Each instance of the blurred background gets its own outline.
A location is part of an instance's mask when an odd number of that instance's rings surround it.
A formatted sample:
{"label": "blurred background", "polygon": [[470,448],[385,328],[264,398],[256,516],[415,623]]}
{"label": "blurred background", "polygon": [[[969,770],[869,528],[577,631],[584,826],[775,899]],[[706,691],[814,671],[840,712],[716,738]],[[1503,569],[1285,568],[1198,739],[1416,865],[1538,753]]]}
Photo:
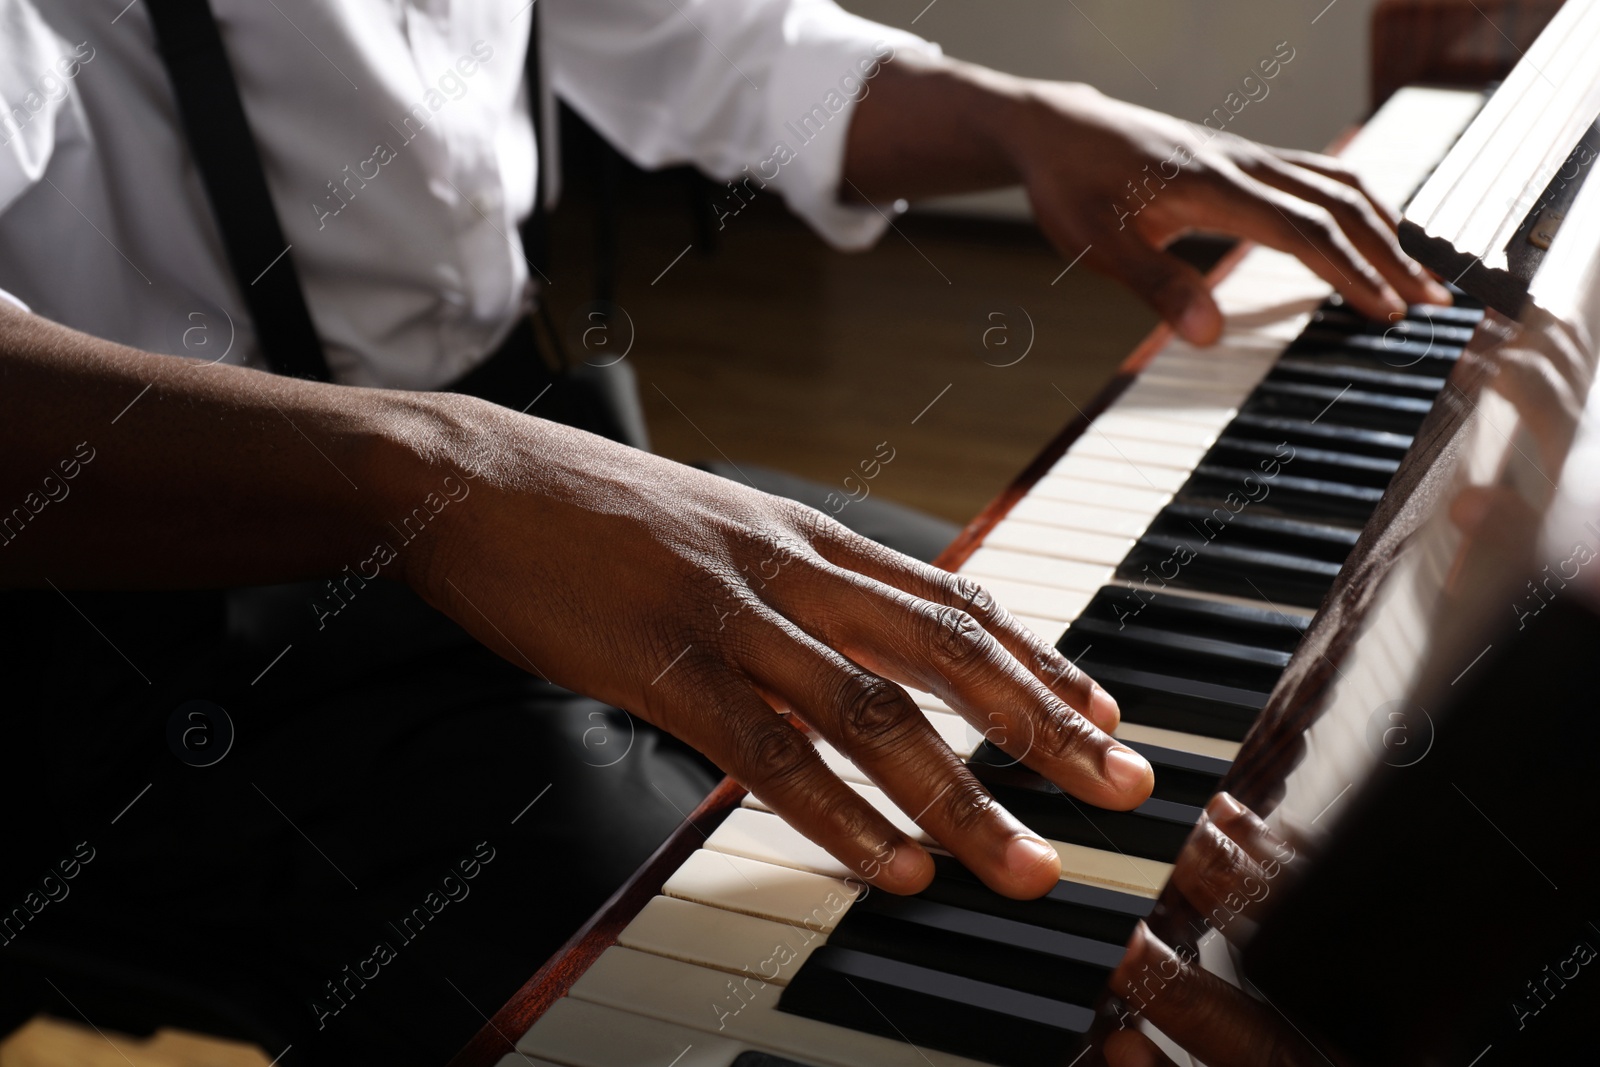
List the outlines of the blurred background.
{"label": "blurred background", "polygon": [[[915,205],[872,251],[850,255],[831,252],[766,193],[718,229],[713,199],[724,189],[687,171],[644,174],[622,163],[569,112],[563,115],[564,197],[556,215],[549,298],[559,324],[570,334],[572,315],[597,296],[614,300],[631,323],[634,345],[628,357],[638,372],[655,449],[675,459],[761,463],[836,486],[885,440],[897,457],[871,485],[872,492],[961,524],[972,517],[1090,399],[1156,320],[1140,302],[1081,266],[1061,275],[1068,262],[1034,232],[1020,189]],[[1088,81],[1110,94],[1200,122],[1275,50],[1293,55],[1261,100],[1249,104],[1227,125],[1230,131],[1289,147],[1321,148],[1364,115],[1369,97],[1366,38],[1373,0],[1249,0],[1191,5],[1168,0],[984,0],[844,0],[855,13],[922,34],[954,56],[1025,75]]]}

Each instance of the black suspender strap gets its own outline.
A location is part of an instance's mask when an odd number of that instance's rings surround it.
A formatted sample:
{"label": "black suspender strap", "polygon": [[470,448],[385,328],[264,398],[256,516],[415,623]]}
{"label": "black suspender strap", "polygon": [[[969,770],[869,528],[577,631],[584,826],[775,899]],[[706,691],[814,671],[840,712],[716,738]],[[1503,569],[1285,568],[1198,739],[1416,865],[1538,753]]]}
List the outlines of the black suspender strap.
{"label": "black suspender strap", "polygon": [[284,375],[332,380],[325,355],[304,299],[298,275],[267,186],[264,173],[216,22],[207,0],[147,0],[161,56],[173,86],[179,114],[225,245],[228,260],[251,314],[262,353],[275,371]]}

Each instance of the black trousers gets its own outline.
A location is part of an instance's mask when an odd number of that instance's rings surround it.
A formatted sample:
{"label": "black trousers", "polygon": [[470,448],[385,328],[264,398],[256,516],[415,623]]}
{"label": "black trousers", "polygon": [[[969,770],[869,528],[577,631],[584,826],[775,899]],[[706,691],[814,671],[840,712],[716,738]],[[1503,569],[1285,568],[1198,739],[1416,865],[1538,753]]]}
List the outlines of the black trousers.
{"label": "black trousers", "polygon": [[[167,1024],[254,1041],[282,1063],[443,1063],[631,873],[714,785],[717,772],[700,756],[627,714],[537,680],[491,654],[403,586],[345,580],[194,594],[21,591],[3,596],[8,635],[0,651],[9,696],[0,791],[0,831],[7,843],[0,894],[0,1032],[41,1009],[132,1033]],[[556,383],[530,353],[526,328],[459,387],[512,406],[582,422],[595,407],[610,413],[596,427],[624,439],[643,430],[628,380],[611,370],[587,383]],[[856,515],[893,528],[893,517],[864,507]],[[945,529],[913,526],[911,536],[932,540]]]}

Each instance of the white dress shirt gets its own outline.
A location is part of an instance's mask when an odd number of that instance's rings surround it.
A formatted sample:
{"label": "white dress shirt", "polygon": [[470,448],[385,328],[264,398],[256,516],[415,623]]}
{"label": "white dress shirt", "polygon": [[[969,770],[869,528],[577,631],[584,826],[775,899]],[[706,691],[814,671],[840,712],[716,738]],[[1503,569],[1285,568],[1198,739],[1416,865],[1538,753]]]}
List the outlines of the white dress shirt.
{"label": "white dress shirt", "polygon": [[[523,74],[530,13],[524,0],[212,0],[287,242],[336,380],[352,384],[427,389],[456,379],[493,349],[528,303],[528,272],[515,229],[531,210],[537,162]],[[0,0],[0,287],[48,318],[95,335],[152,351],[262,365],[247,314],[180,126],[143,3],[113,0]],[[852,108],[887,54],[937,49],[913,36],[848,15],[828,0],[539,0],[545,76],[555,92],[635,162],[646,167],[691,162],[715,178],[768,186],[837,247],[864,247],[887,223],[878,208],[841,205],[836,195]]]}

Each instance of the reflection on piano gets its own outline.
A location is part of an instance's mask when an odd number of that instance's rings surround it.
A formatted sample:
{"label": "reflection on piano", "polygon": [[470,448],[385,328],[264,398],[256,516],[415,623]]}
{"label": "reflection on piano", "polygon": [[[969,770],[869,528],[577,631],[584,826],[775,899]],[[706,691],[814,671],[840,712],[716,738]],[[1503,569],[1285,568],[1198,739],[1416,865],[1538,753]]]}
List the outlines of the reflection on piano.
{"label": "reflection on piano", "polygon": [[[930,695],[914,695],[933,726],[1001,802],[1054,844],[1064,880],[1043,900],[1005,900],[945,856],[928,891],[907,899],[878,892],[727,781],[627,888],[481,1032],[457,1063],[680,1067],[1078,1063],[1146,1001],[1109,984],[1139,926],[1226,979],[1247,984],[1302,1040],[1347,1062],[1469,1062],[1544,1010],[1534,958],[1569,967],[1576,919],[1600,882],[1587,850],[1557,847],[1561,826],[1505,825],[1495,817],[1570,795],[1581,749],[1538,759],[1536,709],[1512,706],[1519,687],[1546,685],[1556,714],[1594,671],[1596,574],[1539,571],[1541,529],[1569,571],[1576,539],[1599,551],[1600,481],[1565,457],[1600,453],[1600,409],[1580,421],[1600,319],[1600,182],[1571,190],[1560,232],[1540,258],[1472,246],[1478,234],[1519,241],[1546,204],[1549,159],[1564,160],[1600,109],[1590,38],[1600,40],[1600,5],[1570,2],[1487,106],[1479,92],[1413,88],[1394,94],[1342,153],[1380,198],[1425,208],[1408,216],[1413,243],[1441,261],[1479,263],[1453,277],[1499,309],[1515,291],[1520,324],[1462,290],[1453,307],[1416,306],[1392,324],[1363,321],[1290,256],[1254,247],[1231,255],[1215,293],[1229,326],[1216,348],[1197,351],[1158,330],[1097,401],[940,560],[970,576],[1114,692],[1124,712],[1118,735],[1156,766],[1155,795],[1133,812],[1102,812],[1063,795]],[[1205,846],[1221,787],[1267,818],[1259,832],[1288,850],[1242,899],[1209,895]],[[822,758],[907,833],[929,839],[840,753],[817,739]],[[1197,1062],[1151,1023],[1159,997],[1149,984],[1145,1031],[1176,1064]],[[1505,192],[1505,205],[1461,204],[1458,190]],[[1594,739],[1593,722],[1572,725],[1572,739]],[[1542,66],[1569,76],[1541,90]],[[1370,973],[1374,999],[1356,995]]]}

